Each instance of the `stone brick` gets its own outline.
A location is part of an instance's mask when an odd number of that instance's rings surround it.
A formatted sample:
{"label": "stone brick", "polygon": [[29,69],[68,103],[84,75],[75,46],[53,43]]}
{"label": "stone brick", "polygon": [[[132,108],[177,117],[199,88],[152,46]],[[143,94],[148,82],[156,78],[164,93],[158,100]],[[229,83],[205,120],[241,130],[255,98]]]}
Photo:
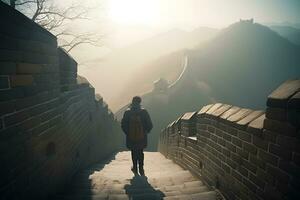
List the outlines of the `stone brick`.
{"label": "stone brick", "polygon": [[215,133],[215,128],[212,126],[208,126],[207,128],[210,133]]}
{"label": "stone brick", "polygon": [[204,114],[214,105],[212,104],[208,105],[207,105],[201,108],[199,112],[197,114],[199,115]]}
{"label": "stone brick", "polygon": [[245,126],[249,124],[251,122],[259,117],[265,113],[262,111],[254,111],[250,113],[242,119],[236,122],[237,124],[241,126]]}
{"label": "stone brick", "polygon": [[211,114],[216,117],[218,117],[226,111],[230,109],[232,106],[231,105],[223,104],[223,105],[213,112]]}
{"label": "stone brick", "polygon": [[233,137],[232,138],[232,143],[237,146],[242,147],[242,142],[239,138]]}
{"label": "stone brick", "polygon": [[16,74],[16,63],[12,62],[0,62],[0,75],[7,75]]}
{"label": "stone brick", "polygon": [[256,173],[257,177],[258,177],[263,180],[270,185],[274,185],[273,186],[276,184],[275,177],[271,174],[267,173],[266,171],[259,168],[258,168]]}
{"label": "stone brick", "polygon": [[281,146],[282,148],[300,153],[300,141],[297,139],[296,139],[293,137],[286,136],[282,135],[278,135],[277,140],[277,144]]}
{"label": "stone brick", "polygon": [[268,96],[267,105],[269,107],[274,107],[285,108],[288,101],[298,90],[299,92],[300,84],[300,80],[288,80],[275,90]]}
{"label": "stone brick", "polygon": [[225,132],[223,132],[223,138],[227,141],[231,141],[232,137],[228,134]]}
{"label": "stone brick", "polygon": [[248,170],[242,166],[239,166],[238,170],[243,176],[248,177]]}
{"label": "stone brick", "polygon": [[231,171],[232,176],[236,178],[237,180],[242,181],[243,176],[239,173],[234,170]]}
{"label": "stone brick", "polygon": [[7,76],[0,76],[0,89],[9,89],[10,88],[9,77]]}
{"label": "stone brick", "polygon": [[253,144],[257,147],[263,149],[267,151],[268,149],[268,145],[269,145],[268,141],[264,140],[262,137],[254,136],[253,137]]}
{"label": "stone brick", "polygon": [[264,140],[272,143],[276,143],[277,139],[278,133],[272,131],[266,130],[264,128],[263,132],[263,136]]}
{"label": "stone brick", "polygon": [[261,169],[265,169],[266,165],[266,162],[254,155],[251,155],[250,153],[249,157],[249,161],[255,165],[261,168]]}
{"label": "stone brick", "polygon": [[236,146],[235,146],[229,142],[226,142],[225,147],[226,145],[226,149],[227,148],[232,152],[236,152]]}
{"label": "stone brick", "polygon": [[257,189],[257,186],[247,179],[246,180],[244,177],[243,182],[251,191],[255,193]]}
{"label": "stone brick", "polygon": [[230,126],[227,126],[226,129],[226,131],[230,134],[234,136],[237,136],[238,130],[237,129]]}
{"label": "stone brick", "polygon": [[287,173],[280,169],[279,168],[268,165],[267,168],[267,173],[269,173],[271,175],[277,180],[284,183],[288,183],[290,179],[289,175]]}
{"label": "stone brick", "polygon": [[232,115],[238,112],[241,108],[234,106],[232,107],[221,115],[220,117],[225,120],[226,119]]}
{"label": "stone brick", "polygon": [[42,67],[44,67],[40,64],[23,63],[22,63],[17,63],[17,74],[34,74],[39,73],[42,71]]}
{"label": "stone brick", "polygon": [[242,148],[237,147],[237,152],[239,155],[240,156],[244,159],[248,160],[249,156],[249,154],[246,150],[245,152]]}
{"label": "stone brick", "polygon": [[280,121],[287,121],[287,110],[282,108],[272,108],[268,107],[266,110],[266,118]]}
{"label": "stone brick", "polygon": [[274,120],[266,119],[265,118],[264,127],[264,128],[278,133],[290,136],[295,136],[297,135],[297,131],[296,127],[292,126],[290,123],[286,122],[282,122]]}
{"label": "stone brick", "polygon": [[279,168],[286,172],[287,173],[292,177],[299,180],[300,178],[300,167],[289,161],[284,160],[280,160],[279,163]]}
{"label": "stone brick", "polygon": [[232,160],[240,165],[242,164],[242,159],[239,155],[235,153],[231,153],[231,158]]}
{"label": "stone brick", "polygon": [[30,117],[29,113],[25,111],[20,111],[22,112],[18,112],[10,115],[5,116],[4,119],[5,126],[7,127],[12,125],[23,121],[29,118]]}
{"label": "stone brick", "polygon": [[260,158],[266,162],[271,164],[275,166],[278,166],[278,162],[279,158],[276,156],[262,150],[259,150],[258,154]]}
{"label": "stone brick", "polygon": [[221,165],[222,169],[226,170],[225,171],[225,172],[230,173],[231,170],[230,165],[229,167],[226,163],[222,162]]}
{"label": "stone brick", "polygon": [[264,182],[266,181],[262,181],[264,180],[260,177],[251,173],[249,173],[249,177],[250,181],[251,181],[261,189],[263,190],[266,183]]}
{"label": "stone brick", "polygon": [[257,148],[252,144],[247,142],[243,142],[243,146],[244,150],[245,150],[255,155],[257,154]]}
{"label": "stone brick", "polygon": [[253,164],[251,162],[244,160],[243,161],[243,166],[250,171],[254,173],[256,173],[257,169],[257,167]]}
{"label": "stone brick", "polygon": [[1,50],[0,48],[0,61],[10,62],[21,61],[22,59],[22,52],[18,51],[8,50]]}
{"label": "stone brick", "polygon": [[210,115],[215,111],[220,108],[223,104],[219,103],[217,103],[215,104],[205,112],[207,113],[205,114]]}
{"label": "stone brick", "polygon": [[29,97],[18,99],[15,101],[15,106],[16,110],[20,110],[28,107],[36,105],[38,103],[37,99],[38,100],[36,96],[31,96],[33,97]]}
{"label": "stone brick", "polygon": [[225,140],[221,139],[223,138],[218,138],[218,144],[222,145],[223,146],[227,145],[226,144]]}
{"label": "stone brick", "polygon": [[23,130],[28,130],[33,128],[39,125],[40,125],[41,121],[42,120],[38,117],[31,117],[19,124],[17,125]]}
{"label": "stone brick", "polygon": [[14,75],[10,76],[11,87],[26,86],[32,85],[33,83],[33,76],[31,75]]}
{"label": "stone brick", "polygon": [[[224,149],[223,147],[222,152],[225,156],[230,157],[231,152],[225,148]],[[225,145],[226,145],[226,144],[225,143]]]}
{"label": "stone brick", "polygon": [[244,131],[238,131],[238,137],[242,140],[247,142],[251,142],[252,140],[252,135]]}
{"label": "stone brick", "polygon": [[12,99],[12,101],[0,102],[0,116],[2,116],[2,115],[14,112],[15,108],[15,103]]}
{"label": "stone brick", "polygon": [[288,106],[287,106],[289,110],[293,109],[298,110],[300,109],[300,91],[299,91],[291,97],[288,102]]}
{"label": "stone brick", "polygon": [[285,160],[291,160],[292,156],[292,152],[290,150],[282,148],[281,146],[273,144],[270,144],[269,151],[271,153],[275,155],[280,157],[281,158]]}
{"label": "stone brick", "polygon": [[247,132],[253,133],[257,135],[261,134],[263,129],[265,117],[265,114],[262,115],[254,120],[250,123],[249,124],[247,130]]}
{"label": "stone brick", "polygon": [[236,122],[242,119],[252,112],[252,110],[248,109],[243,109],[245,108],[241,109],[240,110],[229,117],[228,116],[227,120],[232,122]]}

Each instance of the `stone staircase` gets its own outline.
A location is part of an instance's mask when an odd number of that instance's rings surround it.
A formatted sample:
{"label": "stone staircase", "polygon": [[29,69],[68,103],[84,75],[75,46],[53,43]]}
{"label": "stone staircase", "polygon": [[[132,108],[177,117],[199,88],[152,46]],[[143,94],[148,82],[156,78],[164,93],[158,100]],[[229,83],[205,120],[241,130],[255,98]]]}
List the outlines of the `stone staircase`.
{"label": "stone staircase", "polygon": [[88,169],[78,173],[67,187],[62,194],[57,195],[52,199],[63,200],[126,200],[130,199],[135,200],[157,200],[161,199],[170,200],[212,200],[219,199],[217,192],[211,191],[197,178],[192,175],[189,171],[185,170],[170,160],[165,158],[163,155],[157,152],[145,152],[145,176],[134,176],[130,170],[131,162],[130,152],[119,152],[110,159],[98,164],[92,166]]}

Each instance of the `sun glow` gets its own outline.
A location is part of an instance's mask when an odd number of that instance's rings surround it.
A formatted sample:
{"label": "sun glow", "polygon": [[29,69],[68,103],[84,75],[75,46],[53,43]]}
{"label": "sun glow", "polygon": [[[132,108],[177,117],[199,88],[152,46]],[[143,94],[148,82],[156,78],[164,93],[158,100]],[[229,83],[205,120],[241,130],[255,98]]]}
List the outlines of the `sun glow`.
{"label": "sun glow", "polygon": [[109,15],[111,19],[115,22],[122,24],[129,25],[137,25],[135,24],[150,25],[156,23],[159,17],[158,14],[158,1],[156,0],[110,0],[109,9]]}

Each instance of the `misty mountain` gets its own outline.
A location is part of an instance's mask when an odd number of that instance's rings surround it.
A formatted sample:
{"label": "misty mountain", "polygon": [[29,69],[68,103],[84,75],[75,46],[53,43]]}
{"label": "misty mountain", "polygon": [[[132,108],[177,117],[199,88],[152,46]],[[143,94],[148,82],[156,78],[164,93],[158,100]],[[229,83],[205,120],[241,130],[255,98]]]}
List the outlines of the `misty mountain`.
{"label": "misty mountain", "polygon": [[[170,75],[170,65],[167,65],[166,62],[162,62],[164,56],[170,55],[171,59],[173,53],[179,52],[183,49],[192,48],[213,37],[217,32],[217,30],[211,28],[201,27],[193,31],[189,32],[177,29],[174,29],[154,36],[125,47],[123,48],[113,50],[108,56],[99,60],[95,60],[94,63],[90,63],[86,70],[81,70],[81,74],[86,77],[105,98],[110,104],[112,109],[115,110],[127,103],[131,96],[145,93],[154,80],[158,79],[161,74],[168,74],[168,78],[172,79]],[[142,70],[143,80],[136,82],[132,81],[138,79]],[[114,89],[107,88],[107,82],[114,84]],[[176,57],[176,58],[173,65],[181,65],[176,63],[182,61]],[[174,77],[180,69],[172,71]]]}
{"label": "misty mountain", "polygon": [[[153,92],[144,96],[144,106],[148,109],[154,120],[155,128],[149,141],[152,143],[150,148],[155,149],[158,135],[161,129],[184,112],[198,110],[204,105],[215,102],[220,102],[247,108],[258,109],[264,109],[267,96],[284,81],[288,79],[299,78],[300,74],[300,48],[265,26],[247,21],[241,21],[230,26],[220,31],[216,37],[204,45],[186,53],[188,60],[188,66],[182,79],[175,87],[170,88],[163,93],[157,93]],[[117,114],[121,116],[122,111]]]}
{"label": "misty mountain", "polygon": [[294,28],[295,27],[285,26],[270,26],[271,29],[276,32],[283,37],[294,43],[298,45],[300,45],[300,29]]}

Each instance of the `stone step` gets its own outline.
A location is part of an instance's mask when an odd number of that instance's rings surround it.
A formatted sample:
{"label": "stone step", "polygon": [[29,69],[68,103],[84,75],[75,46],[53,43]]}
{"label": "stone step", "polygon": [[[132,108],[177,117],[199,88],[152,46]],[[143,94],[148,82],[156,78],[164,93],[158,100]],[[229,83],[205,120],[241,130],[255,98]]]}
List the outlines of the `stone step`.
{"label": "stone step", "polygon": [[112,161],[106,161],[93,165],[87,169],[82,171],[75,176],[69,186],[65,190],[63,195],[58,195],[53,199],[70,200],[126,200],[128,199],[133,200],[158,200],[162,199],[173,200],[179,199],[186,200],[216,200],[216,194],[214,191],[210,191],[199,179],[192,175],[190,171],[184,169],[172,161],[167,159],[159,153],[149,152],[145,152],[145,170],[146,176],[134,176],[130,169],[131,165],[131,161],[130,152],[121,152],[116,155]]}
{"label": "stone step", "polygon": [[162,199],[167,200],[216,200],[216,193],[213,191],[207,191],[209,192],[205,192],[194,194],[173,196],[165,197]]}

